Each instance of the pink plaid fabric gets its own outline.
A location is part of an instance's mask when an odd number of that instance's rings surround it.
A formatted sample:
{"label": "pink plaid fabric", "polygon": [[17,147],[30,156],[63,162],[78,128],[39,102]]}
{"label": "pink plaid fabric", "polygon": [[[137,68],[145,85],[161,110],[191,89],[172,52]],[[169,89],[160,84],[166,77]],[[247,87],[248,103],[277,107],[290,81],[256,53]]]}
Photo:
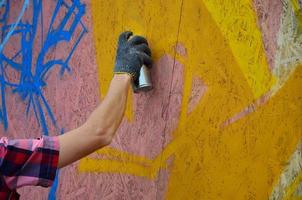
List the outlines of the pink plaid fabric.
{"label": "pink plaid fabric", "polygon": [[0,199],[18,199],[19,195],[17,194],[16,189],[22,186],[29,185],[37,185],[45,187],[51,186],[56,174],[59,156],[59,144],[58,137],[52,137],[44,136],[37,139],[24,139],[10,140],[5,137],[0,139]]}

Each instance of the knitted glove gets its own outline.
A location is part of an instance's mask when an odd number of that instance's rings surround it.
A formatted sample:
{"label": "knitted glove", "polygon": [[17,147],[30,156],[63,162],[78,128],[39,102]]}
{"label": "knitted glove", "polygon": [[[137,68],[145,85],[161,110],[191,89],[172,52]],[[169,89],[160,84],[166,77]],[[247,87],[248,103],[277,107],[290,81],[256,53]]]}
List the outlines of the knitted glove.
{"label": "knitted glove", "polygon": [[115,63],[114,72],[118,74],[123,73],[127,73],[131,75],[134,82],[137,82],[140,72],[142,65],[147,65],[145,66],[151,67],[152,61],[151,56],[151,52],[148,46],[147,40],[144,38],[140,36],[136,36],[130,37],[134,34],[131,32],[127,31],[122,33],[119,37]]}

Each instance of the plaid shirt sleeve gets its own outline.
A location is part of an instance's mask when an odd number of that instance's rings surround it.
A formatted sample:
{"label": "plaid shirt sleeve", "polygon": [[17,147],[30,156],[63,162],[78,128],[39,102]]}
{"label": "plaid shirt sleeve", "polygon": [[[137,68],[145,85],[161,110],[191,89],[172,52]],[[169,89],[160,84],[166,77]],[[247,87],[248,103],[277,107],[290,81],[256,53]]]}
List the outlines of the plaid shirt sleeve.
{"label": "plaid shirt sleeve", "polygon": [[1,177],[4,182],[9,189],[13,191],[17,188],[27,185],[37,185],[45,187],[51,186],[52,183],[55,177],[58,164],[59,154],[59,144],[58,137],[52,137],[44,136],[37,139],[24,139],[10,140],[4,137],[0,139],[0,169]]}

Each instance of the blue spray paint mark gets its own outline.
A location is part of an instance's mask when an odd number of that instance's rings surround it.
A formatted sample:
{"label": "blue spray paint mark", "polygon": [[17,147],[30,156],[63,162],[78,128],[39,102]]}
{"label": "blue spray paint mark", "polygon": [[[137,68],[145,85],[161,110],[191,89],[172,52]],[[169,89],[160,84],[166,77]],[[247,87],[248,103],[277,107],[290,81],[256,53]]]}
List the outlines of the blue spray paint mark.
{"label": "blue spray paint mark", "polygon": [[[2,42],[2,44],[0,46],[0,52],[2,52],[3,48],[12,34],[13,32],[16,28],[16,27],[19,23],[24,14],[25,10],[27,7],[29,3],[29,0],[25,0],[23,4],[23,6],[19,15],[16,21],[11,27],[9,31]],[[0,2],[0,7],[6,2],[3,0],[4,1]]]}
{"label": "blue spray paint mark", "polygon": [[[56,192],[58,187],[59,181],[59,176],[60,170],[58,169],[56,173],[56,176],[52,186],[49,192],[48,196],[48,200],[56,200]],[[65,134],[63,133],[65,132],[63,128],[62,127],[61,134]]]}
{"label": "blue spray paint mark", "polygon": [[[24,0],[20,13],[14,23],[10,23],[9,16],[13,12],[10,0],[0,0],[0,31],[1,29],[0,38],[1,39],[0,46],[0,121],[3,125],[5,130],[7,130],[9,121],[8,120],[6,102],[6,92],[11,91],[15,94],[20,96],[22,101],[27,105],[24,115],[27,116],[33,111],[35,117],[42,130],[42,135],[48,135],[50,124],[56,128],[58,133],[63,130],[57,123],[55,117],[49,104],[43,93],[43,89],[47,87],[48,83],[46,82],[47,76],[55,67],[60,67],[59,76],[63,76],[66,71],[70,72],[69,62],[81,39],[87,31],[81,20],[85,13],[85,5],[78,0],[67,1],[63,0],[57,0],[50,21],[46,34],[44,32],[43,0]],[[51,52],[59,43],[66,43],[72,46],[71,50],[67,54],[66,58],[62,59],[47,59],[46,55]],[[15,37],[20,40],[20,48],[13,56],[5,54],[5,45],[12,41]],[[56,192],[58,185],[58,173],[49,194],[49,199],[56,200]],[[18,72],[20,76],[17,82],[11,82],[7,74],[9,68]],[[34,58],[33,53],[35,51],[34,46],[35,42],[40,42],[40,47],[37,58]],[[42,31],[40,32],[41,40],[39,41],[35,40],[38,30]],[[30,19],[23,17],[30,11]],[[65,13],[59,11],[64,8]],[[46,121],[47,116],[51,122]],[[76,30],[81,30],[79,35]],[[74,41],[72,45],[70,41]]]}
{"label": "blue spray paint mark", "polygon": [[58,168],[55,179],[49,192],[48,196],[48,200],[56,200],[56,192],[58,187],[59,177],[59,170]]}

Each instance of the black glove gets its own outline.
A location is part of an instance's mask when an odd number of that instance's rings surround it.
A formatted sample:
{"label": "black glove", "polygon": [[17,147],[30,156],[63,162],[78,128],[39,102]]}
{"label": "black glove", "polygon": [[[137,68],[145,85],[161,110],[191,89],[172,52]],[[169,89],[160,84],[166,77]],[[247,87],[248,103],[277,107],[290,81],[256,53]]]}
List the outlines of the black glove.
{"label": "black glove", "polygon": [[148,46],[147,40],[144,38],[140,36],[136,36],[130,37],[134,34],[131,32],[127,31],[122,33],[119,37],[118,45],[115,63],[114,73],[127,73],[131,75],[133,79],[134,83],[138,80],[140,72],[141,67],[145,64],[146,66],[151,67],[152,61],[151,56],[151,52]]}

